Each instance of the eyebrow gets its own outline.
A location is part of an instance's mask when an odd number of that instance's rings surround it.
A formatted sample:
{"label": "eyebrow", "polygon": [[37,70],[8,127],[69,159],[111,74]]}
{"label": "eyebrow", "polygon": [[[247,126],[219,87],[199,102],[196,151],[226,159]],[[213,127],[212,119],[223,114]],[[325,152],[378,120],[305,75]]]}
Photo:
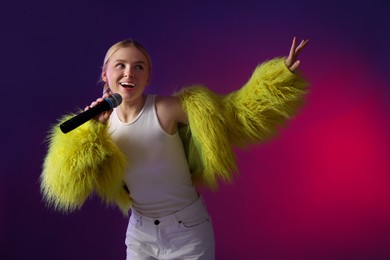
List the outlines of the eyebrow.
{"label": "eyebrow", "polygon": [[[126,63],[127,61],[126,60],[118,59],[113,62],[121,62]],[[141,63],[146,65],[146,63],[144,61],[140,60],[138,61],[133,62],[137,64]]]}

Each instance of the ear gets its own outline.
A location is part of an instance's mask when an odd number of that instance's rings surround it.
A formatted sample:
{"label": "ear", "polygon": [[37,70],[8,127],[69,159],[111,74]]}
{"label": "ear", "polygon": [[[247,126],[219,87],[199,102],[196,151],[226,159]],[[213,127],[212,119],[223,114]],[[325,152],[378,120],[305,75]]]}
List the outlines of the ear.
{"label": "ear", "polygon": [[146,83],[146,87],[149,86],[150,80],[151,80],[151,76],[149,72],[148,78]]}
{"label": "ear", "polygon": [[104,71],[101,73],[101,77],[102,81],[106,82],[107,84],[107,75],[106,71]]}

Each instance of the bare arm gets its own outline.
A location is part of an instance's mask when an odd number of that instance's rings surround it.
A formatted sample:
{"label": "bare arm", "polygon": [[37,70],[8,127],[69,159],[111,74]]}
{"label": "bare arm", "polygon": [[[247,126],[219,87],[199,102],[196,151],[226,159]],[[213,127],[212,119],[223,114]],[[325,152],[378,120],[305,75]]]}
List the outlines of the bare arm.
{"label": "bare arm", "polygon": [[169,97],[156,97],[156,105],[157,115],[160,123],[162,127],[167,133],[172,134],[176,133],[177,127],[177,123],[188,124],[188,119],[187,115],[182,108],[180,100],[176,97],[171,96]]}

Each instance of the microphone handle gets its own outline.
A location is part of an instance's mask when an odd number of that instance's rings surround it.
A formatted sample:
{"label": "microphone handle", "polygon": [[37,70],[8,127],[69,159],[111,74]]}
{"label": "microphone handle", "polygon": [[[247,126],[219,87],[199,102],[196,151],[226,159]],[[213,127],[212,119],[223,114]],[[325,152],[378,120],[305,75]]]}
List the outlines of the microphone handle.
{"label": "microphone handle", "polygon": [[77,115],[66,121],[60,125],[60,128],[63,133],[67,133],[73,130],[103,112],[108,110],[111,109],[110,103],[105,100],[97,105]]}

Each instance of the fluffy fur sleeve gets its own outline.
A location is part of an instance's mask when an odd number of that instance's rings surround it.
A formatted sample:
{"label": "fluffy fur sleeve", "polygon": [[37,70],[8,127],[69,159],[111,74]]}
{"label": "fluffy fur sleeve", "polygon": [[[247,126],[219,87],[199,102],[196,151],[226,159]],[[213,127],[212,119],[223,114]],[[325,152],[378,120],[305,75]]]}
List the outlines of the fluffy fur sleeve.
{"label": "fluffy fur sleeve", "polygon": [[232,146],[242,146],[252,143],[266,140],[275,134],[278,126],[280,126],[295,114],[303,102],[307,84],[298,73],[292,73],[286,66],[283,58],[277,58],[264,63],[258,66],[247,83],[240,89],[225,96],[219,95],[201,86],[194,86],[182,89],[177,95],[181,99],[183,110],[187,113],[190,125],[179,130],[183,142],[193,179],[212,187],[216,187],[217,179],[231,180],[232,173],[236,172],[236,168]]}
{"label": "fluffy fur sleeve", "polygon": [[[47,154],[44,160],[42,173],[40,177],[41,189],[44,199],[49,205],[60,211],[69,212],[80,208],[92,192],[96,191],[104,201],[110,204],[115,202],[125,214],[131,206],[131,201],[123,186],[123,178],[127,162],[124,156],[119,149],[111,139],[107,130],[107,126],[93,120],[91,120],[67,134],[62,133],[58,125],[54,126],[49,134],[47,142],[49,146]],[[64,117],[59,123],[63,122],[71,117],[71,115]]]}
{"label": "fluffy fur sleeve", "polygon": [[297,73],[292,73],[287,67],[284,62],[285,58],[277,58],[266,62],[258,66],[247,83],[240,89],[224,97],[224,110],[226,114],[227,125],[229,126],[229,140],[235,145],[242,146],[249,143],[263,141],[273,136],[276,132],[276,128],[284,124],[286,120],[294,116],[298,109],[303,104],[303,98],[306,93],[307,82]]}
{"label": "fluffy fur sleeve", "polygon": [[182,130],[181,137],[184,137],[184,144],[191,172],[195,181],[205,184],[213,189],[217,186],[217,180],[220,179],[227,181],[231,180],[231,173],[236,170],[234,155],[229,142],[224,116],[223,106],[221,102],[221,96],[201,86],[193,86],[191,87],[182,89],[177,95],[181,101],[183,109],[188,114],[189,127]]}

